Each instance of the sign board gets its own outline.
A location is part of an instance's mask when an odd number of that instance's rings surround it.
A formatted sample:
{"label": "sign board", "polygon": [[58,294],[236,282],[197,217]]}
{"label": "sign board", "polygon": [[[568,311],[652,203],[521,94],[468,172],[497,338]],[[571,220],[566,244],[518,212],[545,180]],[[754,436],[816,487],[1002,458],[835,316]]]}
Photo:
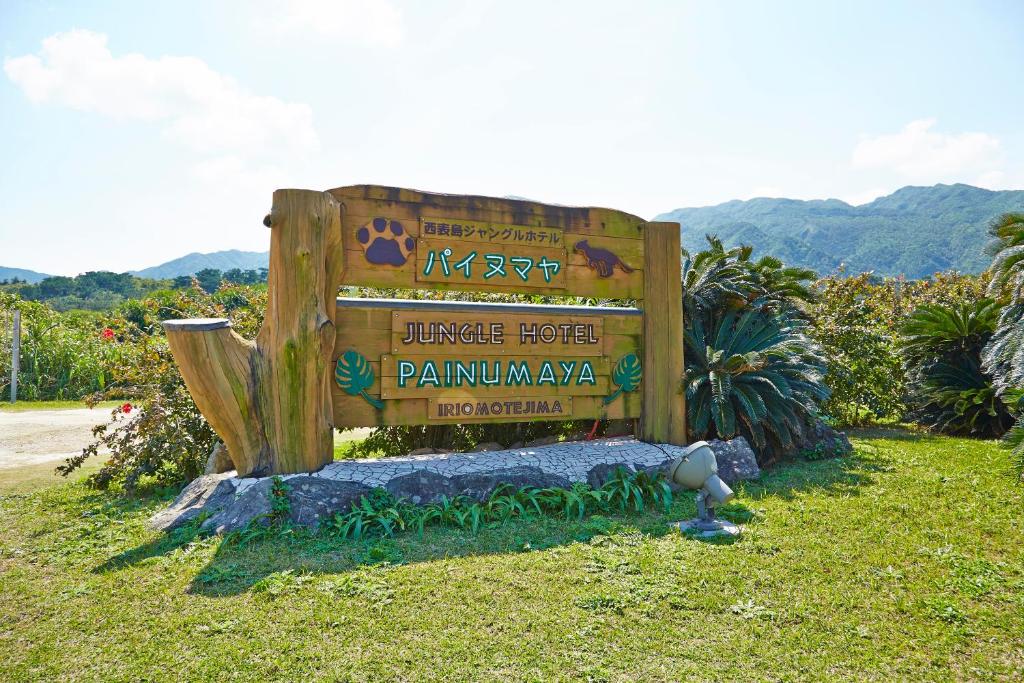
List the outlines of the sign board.
{"label": "sign board", "polygon": [[[254,343],[237,336],[225,319],[164,321],[169,345],[197,406],[223,440],[240,475],[312,471],[333,459],[333,427],[592,418],[639,418],[638,436],[650,442],[685,443],[679,224],[651,222],[616,210],[548,205],[522,200],[431,193],[362,184],[328,191],[278,190],[264,224],[271,229],[268,305],[263,325]],[[518,304],[380,299],[334,299],[340,286],[440,292],[516,293],[535,303]],[[575,297],[581,306],[554,306],[550,297]]]}
{"label": "sign board", "polygon": [[334,418],[337,426],[438,423],[640,416],[642,312],[635,308],[573,307],[347,298],[337,300],[336,316]]}

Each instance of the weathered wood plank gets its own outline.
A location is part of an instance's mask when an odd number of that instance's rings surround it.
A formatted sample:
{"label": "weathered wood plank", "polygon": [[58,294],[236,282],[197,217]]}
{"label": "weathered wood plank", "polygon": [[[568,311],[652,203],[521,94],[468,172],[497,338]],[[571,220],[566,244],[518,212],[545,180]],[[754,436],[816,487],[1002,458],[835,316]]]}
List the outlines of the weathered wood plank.
{"label": "weathered wood plank", "polygon": [[642,439],[649,442],[683,445],[686,437],[685,410],[683,390],[683,336],[680,243],[679,225],[675,223],[650,223],[645,234],[647,266],[644,303],[644,319],[643,356],[644,380],[641,388],[644,402],[640,433]]}
{"label": "weathered wood plank", "polygon": [[[389,425],[427,424],[428,399],[422,398],[385,401],[385,408],[382,412],[375,409],[361,397],[348,396],[336,388],[334,395],[334,420],[337,427],[369,427]],[[573,419],[620,419],[637,418],[641,415],[642,398],[639,391],[621,396],[609,405],[604,405],[600,396],[573,396]],[[514,421],[528,421],[551,418],[532,418],[526,417]],[[462,422],[461,418],[452,417],[447,422]],[[501,422],[509,421],[505,417],[492,421]]]}
{"label": "weathered wood plank", "polygon": [[572,207],[549,205],[526,201],[464,195],[448,195],[422,192],[400,188],[363,185],[336,188],[330,191],[343,205],[346,212],[354,216],[370,216],[387,215],[392,218],[417,221],[422,217],[442,217],[537,227],[554,227],[579,233],[616,236],[642,239],[645,220],[617,210],[593,207]]}

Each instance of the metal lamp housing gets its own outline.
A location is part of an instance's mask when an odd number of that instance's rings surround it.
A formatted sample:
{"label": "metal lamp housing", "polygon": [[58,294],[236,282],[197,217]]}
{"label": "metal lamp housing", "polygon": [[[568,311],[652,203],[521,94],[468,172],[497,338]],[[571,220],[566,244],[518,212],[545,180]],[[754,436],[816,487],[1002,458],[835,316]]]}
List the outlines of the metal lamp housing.
{"label": "metal lamp housing", "polygon": [[718,504],[724,504],[733,499],[735,495],[731,488],[717,475],[717,461],[714,453],[707,442],[699,441],[687,447],[681,456],[675,459],[669,467],[669,480],[683,487],[702,491],[706,493]]}

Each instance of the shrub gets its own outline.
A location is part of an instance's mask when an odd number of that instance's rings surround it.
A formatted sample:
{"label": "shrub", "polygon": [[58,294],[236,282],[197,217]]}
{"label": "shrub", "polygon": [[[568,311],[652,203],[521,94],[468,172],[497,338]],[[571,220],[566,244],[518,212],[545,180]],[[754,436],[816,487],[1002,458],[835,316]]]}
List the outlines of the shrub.
{"label": "shrub", "polygon": [[754,447],[762,450],[769,446],[788,450],[795,446],[807,423],[816,415],[817,403],[828,397],[828,388],[823,384],[824,362],[814,345],[805,335],[801,324],[754,310],[741,313],[731,312],[719,319],[709,316],[701,316],[691,321],[691,328],[686,331],[686,392],[688,416],[693,436],[700,439],[716,437],[726,439],[742,434]]}
{"label": "shrub", "polygon": [[21,310],[21,343],[18,397],[24,400],[76,400],[98,391],[107,391],[115,395],[111,371],[123,349],[123,342],[112,333],[105,334],[109,324],[99,315],[80,311],[62,314],[43,304],[22,300],[16,295],[0,292],[0,392],[7,393],[10,387],[13,312]]}
{"label": "shrub", "polygon": [[[144,483],[160,486],[177,485],[202,473],[206,458],[219,439],[196,407],[172,358],[160,322],[170,318],[193,317],[229,317],[240,334],[253,335],[259,326],[265,306],[266,288],[228,285],[211,296],[197,287],[187,290],[159,293],[143,300],[130,302],[117,310],[111,323],[123,345],[123,352],[111,369],[114,380],[132,398],[137,410],[129,420],[115,410],[112,421],[95,429],[97,440],[57,469],[66,476],[105,446],[110,450],[110,457],[101,469],[89,477],[88,482],[99,489],[115,485],[131,492]],[[92,401],[107,398],[109,393],[100,392],[92,396]]]}
{"label": "shrub", "polygon": [[949,434],[994,437],[1002,436],[1013,423],[1010,408],[999,395],[991,376],[982,370],[981,353],[995,329],[1000,307],[991,299],[983,298],[971,303],[961,303],[950,306],[927,304],[917,309],[903,326],[901,347],[910,385],[914,419],[931,429]]}

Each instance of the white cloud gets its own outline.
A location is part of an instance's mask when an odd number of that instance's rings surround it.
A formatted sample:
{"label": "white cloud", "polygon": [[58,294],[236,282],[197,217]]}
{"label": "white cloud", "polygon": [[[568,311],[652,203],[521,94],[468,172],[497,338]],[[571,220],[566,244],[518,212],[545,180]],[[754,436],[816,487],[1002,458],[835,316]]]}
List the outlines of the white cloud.
{"label": "white cloud", "polygon": [[259,25],[274,32],[300,34],[328,39],[334,39],[374,46],[395,47],[403,41],[405,33],[402,13],[388,0],[287,0],[283,2],[276,2],[259,18]]}
{"label": "white cloud", "polygon": [[986,133],[979,132],[945,133],[934,131],[936,119],[921,119],[909,123],[898,133],[862,137],[853,152],[852,161],[854,167],[864,169],[887,169],[893,171],[905,180],[927,184],[941,182],[968,182],[1000,170],[1002,163],[1002,148],[999,139]]}
{"label": "white cloud", "polygon": [[107,46],[107,36],[86,30],[74,30],[45,38],[40,54],[4,59],[4,72],[34,103],[52,103],[116,118],[160,122],[166,135],[195,150],[220,153],[257,154],[280,150],[306,151],[318,148],[318,138],[312,122],[312,111],[307,104],[286,102],[274,97],[251,94],[229,77],[214,70],[199,58],[168,56],[152,59],[140,54],[113,55]]}

